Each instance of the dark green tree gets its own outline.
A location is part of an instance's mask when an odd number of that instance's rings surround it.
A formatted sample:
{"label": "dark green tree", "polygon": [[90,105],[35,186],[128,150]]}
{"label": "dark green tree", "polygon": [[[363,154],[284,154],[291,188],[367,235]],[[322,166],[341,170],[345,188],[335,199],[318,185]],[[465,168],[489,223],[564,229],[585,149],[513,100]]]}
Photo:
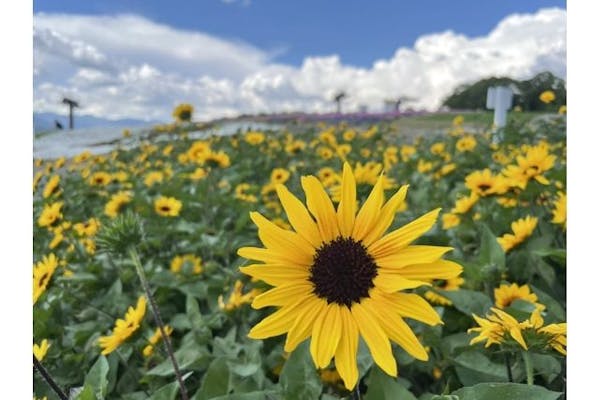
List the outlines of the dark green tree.
{"label": "dark green tree", "polygon": [[[566,89],[564,80],[561,79],[549,72],[541,72],[531,79],[520,81],[505,77],[493,77],[484,79],[471,84],[465,84],[458,87],[450,96],[446,98],[443,104],[451,109],[461,109],[480,110],[486,108],[487,91],[489,87],[496,86],[510,86],[513,90],[514,94],[513,101],[514,106],[520,106],[523,111],[557,111],[560,106],[566,104]],[[552,90],[556,97],[554,101],[548,104],[543,103],[539,98],[540,94],[547,90]]]}

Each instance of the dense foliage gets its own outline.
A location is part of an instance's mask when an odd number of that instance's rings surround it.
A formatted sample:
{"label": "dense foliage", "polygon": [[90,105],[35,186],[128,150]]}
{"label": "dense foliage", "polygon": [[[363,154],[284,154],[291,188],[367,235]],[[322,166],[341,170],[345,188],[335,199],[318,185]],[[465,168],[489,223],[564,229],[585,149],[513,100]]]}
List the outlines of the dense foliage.
{"label": "dense foliage", "polygon": [[[549,72],[543,72],[528,80],[524,80],[520,81],[515,79],[502,77],[498,78],[494,77],[480,80],[474,83],[459,86],[451,95],[444,100],[443,104],[451,109],[466,110],[481,110],[486,108],[487,91],[489,87],[500,86],[508,86],[512,88],[514,94],[513,101],[513,106],[519,108],[523,111],[556,111],[562,105],[566,105],[566,88],[564,80],[560,79]],[[555,94],[555,98],[551,103],[546,103],[540,100],[540,94],[547,90],[552,90]]]}

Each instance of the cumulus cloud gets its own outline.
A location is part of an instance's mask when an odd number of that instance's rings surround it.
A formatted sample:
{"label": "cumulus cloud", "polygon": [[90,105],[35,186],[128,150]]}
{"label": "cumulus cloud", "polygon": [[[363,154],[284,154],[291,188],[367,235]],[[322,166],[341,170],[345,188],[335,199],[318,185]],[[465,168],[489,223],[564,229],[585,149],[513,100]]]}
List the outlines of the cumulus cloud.
{"label": "cumulus cloud", "polygon": [[204,119],[247,113],[286,111],[331,111],[333,93],[344,89],[349,95],[344,108],[350,110],[365,104],[371,110],[381,110],[384,99],[406,96],[416,98],[412,107],[432,110],[438,108],[443,100],[457,85],[493,75],[527,78],[546,69],[564,78],[566,74],[566,11],[561,9],[543,9],[534,14],[514,14],[503,19],[488,35],[472,38],[450,31],[420,36],[412,48],[399,48],[391,58],[377,60],[368,68],[344,65],[338,56],[307,57],[299,67],[273,62],[274,52],[231,40],[227,40],[199,32],[176,29],[135,15],[93,16],[50,14],[35,14],[34,22],[34,111],[61,111],[60,98],[64,95],[74,96],[84,106],[83,113],[111,118],[169,119],[171,108],[179,102],[185,101],[196,105],[197,117]]}

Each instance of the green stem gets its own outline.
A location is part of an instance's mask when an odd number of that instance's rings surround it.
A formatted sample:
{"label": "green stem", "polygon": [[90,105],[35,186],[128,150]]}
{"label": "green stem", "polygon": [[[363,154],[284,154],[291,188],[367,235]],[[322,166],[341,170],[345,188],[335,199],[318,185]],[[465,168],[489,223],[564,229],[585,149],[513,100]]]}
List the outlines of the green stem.
{"label": "green stem", "polygon": [[529,385],[533,385],[533,367],[530,355],[528,351],[522,351],[522,355],[525,366],[527,380],[527,384]]}
{"label": "green stem", "polygon": [[152,310],[155,321],[158,326],[169,357],[174,369],[175,374],[180,387],[182,400],[188,400],[188,396],[181,373],[174,355],[169,336],[165,333],[164,325],[158,308],[153,297],[140,260],[139,255],[135,247],[129,247],[129,254],[133,262]]}
{"label": "green stem", "polygon": [[510,362],[510,356],[509,352],[505,352],[505,364],[507,372],[507,375],[508,381],[512,383],[513,382],[513,378],[512,373]]}

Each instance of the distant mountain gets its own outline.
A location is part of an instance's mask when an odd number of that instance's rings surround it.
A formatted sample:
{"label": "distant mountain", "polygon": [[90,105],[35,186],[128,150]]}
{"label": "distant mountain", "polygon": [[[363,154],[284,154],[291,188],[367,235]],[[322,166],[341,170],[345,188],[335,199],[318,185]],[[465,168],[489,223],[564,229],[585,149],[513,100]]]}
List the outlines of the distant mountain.
{"label": "distant mountain", "polygon": [[[160,121],[146,121],[135,119],[123,119],[113,120],[84,115],[79,115],[75,114],[74,121],[75,128],[107,127],[120,128],[129,128],[147,125],[153,125],[162,122]],[[51,113],[37,113],[33,112],[33,128],[35,133],[46,131],[52,131],[56,130],[55,121],[57,121],[62,125],[64,129],[68,129],[68,116]]]}

